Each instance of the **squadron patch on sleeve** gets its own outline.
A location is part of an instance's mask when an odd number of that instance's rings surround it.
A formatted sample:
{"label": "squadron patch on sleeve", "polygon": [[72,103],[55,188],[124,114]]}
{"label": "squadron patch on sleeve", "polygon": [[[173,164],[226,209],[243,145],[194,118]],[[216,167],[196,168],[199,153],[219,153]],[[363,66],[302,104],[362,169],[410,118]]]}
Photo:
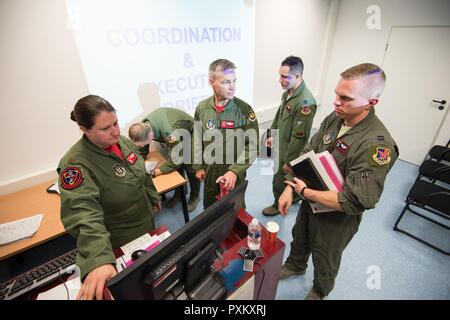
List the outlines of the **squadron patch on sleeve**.
{"label": "squadron patch on sleeve", "polygon": [[383,147],[377,147],[379,146],[375,147],[375,153],[372,154],[372,157],[373,161],[379,165],[384,165],[390,163],[391,159],[391,153],[389,148]]}
{"label": "squadron patch on sleeve", "polygon": [[251,112],[248,116],[248,120],[252,122],[254,122],[256,119],[256,114],[253,112]]}
{"label": "squadron patch on sleeve", "polygon": [[303,115],[307,115],[311,113],[311,108],[308,106],[303,106],[301,110],[301,112]]}
{"label": "squadron patch on sleeve", "polygon": [[65,169],[60,176],[61,178],[61,187],[67,190],[71,190],[76,188],[82,184],[83,180],[83,176],[81,170],[76,167],[72,166],[70,166]]}

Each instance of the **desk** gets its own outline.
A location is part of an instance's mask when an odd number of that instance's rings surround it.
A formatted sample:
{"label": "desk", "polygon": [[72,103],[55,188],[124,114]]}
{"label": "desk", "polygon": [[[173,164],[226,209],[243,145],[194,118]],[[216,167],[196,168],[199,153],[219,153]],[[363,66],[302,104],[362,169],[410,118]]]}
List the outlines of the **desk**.
{"label": "desk", "polygon": [[[4,223],[24,218],[41,213],[44,215],[40,226],[36,233],[33,237],[25,239],[6,245],[0,247],[0,261],[9,257],[58,237],[64,234],[65,230],[60,219],[60,196],[56,194],[46,192],[47,188],[56,181],[52,180],[23,190],[0,197],[0,223]],[[184,185],[188,182],[176,171],[169,174],[158,176],[153,180],[157,191],[161,194],[177,188],[183,188],[183,196],[184,194]],[[182,198],[183,210],[185,222],[190,221],[187,210],[186,197]]]}
{"label": "desk", "polygon": [[[186,179],[177,171],[175,171],[170,173],[161,175],[154,178],[153,179],[154,184],[159,194],[162,194],[170,191],[178,187],[180,193],[183,212],[185,223],[189,222],[189,215],[187,205],[185,187],[187,183]],[[163,163],[167,161],[159,152],[155,150],[151,150],[147,156],[146,160],[152,160],[157,162],[156,168],[160,167]]]}
{"label": "desk", "polygon": [[[242,247],[248,247],[247,243],[248,225],[251,221],[253,217],[244,210],[241,209],[235,222],[232,232],[225,241],[220,244],[224,251],[223,255],[224,259],[224,266],[220,266],[223,262],[216,260],[214,266],[227,272],[227,268],[232,269],[233,277],[229,277],[222,272],[222,275],[228,284],[229,296],[239,289],[244,285],[249,283],[253,285],[253,300],[275,300],[279,274],[281,269],[285,246],[284,242],[277,238],[273,244],[268,241],[268,232],[263,225],[261,232],[261,249],[265,257],[257,259],[252,272],[242,271],[243,259],[238,250]],[[236,266],[241,269],[236,271]],[[234,282],[229,283],[230,279]]]}
{"label": "desk", "polygon": [[44,215],[40,226],[36,233],[33,237],[25,239],[6,245],[0,247],[0,260],[2,260],[16,254],[65,234],[65,230],[60,219],[60,197],[59,195],[46,192],[47,188],[55,181],[50,181],[17,192],[0,197],[0,223],[4,223],[15,220],[24,218],[41,213]]}

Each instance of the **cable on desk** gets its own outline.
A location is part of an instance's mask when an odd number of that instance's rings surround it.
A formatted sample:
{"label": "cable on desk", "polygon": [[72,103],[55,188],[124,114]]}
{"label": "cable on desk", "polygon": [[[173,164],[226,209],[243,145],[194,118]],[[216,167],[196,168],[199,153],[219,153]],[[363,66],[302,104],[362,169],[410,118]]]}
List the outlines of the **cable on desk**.
{"label": "cable on desk", "polygon": [[60,269],[58,273],[60,281],[62,282],[65,288],[67,296],[67,299],[65,300],[70,300],[69,293],[69,291],[65,282],[62,277],[61,273],[62,269]]}

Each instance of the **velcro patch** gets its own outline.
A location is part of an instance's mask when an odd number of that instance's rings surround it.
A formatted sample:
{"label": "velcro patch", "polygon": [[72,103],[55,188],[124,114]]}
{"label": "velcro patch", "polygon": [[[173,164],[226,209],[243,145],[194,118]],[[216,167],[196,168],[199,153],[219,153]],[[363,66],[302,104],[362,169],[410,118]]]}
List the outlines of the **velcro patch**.
{"label": "velcro patch", "polygon": [[301,112],[303,115],[307,115],[311,113],[311,108],[308,106],[303,106],[301,110]]}
{"label": "velcro patch", "polygon": [[220,123],[220,128],[225,129],[231,129],[235,128],[235,122],[230,120],[221,120]]}
{"label": "velcro patch", "polygon": [[133,152],[131,153],[127,156],[127,162],[131,164],[132,165],[134,165],[137,160],[138,160],[138,156],[134,153]]}
{"label": "velcro patch", "polygon": [[343,154],[346,154],[348,151],[349,147],[345,142],[340,139],[337,139],[334,144],[334,147],[335,149]]}
{"label": "velcro patch", "polygon": [[76,188],[81,185],[82,181],[83,183],[83,178],[81,170],[76,167],[72,166],[70,166],[65,169],[60,176],[61,178],[61,187],[67,190],[71,190]]}
{"label": "velcro patch", "polygon": [[389,164],[391,161],[391,152],[389,148],[376,146],[374,153],[372,147],[371,150],[372,150],[371,154],[371,158],[376,164],[381,165]]}

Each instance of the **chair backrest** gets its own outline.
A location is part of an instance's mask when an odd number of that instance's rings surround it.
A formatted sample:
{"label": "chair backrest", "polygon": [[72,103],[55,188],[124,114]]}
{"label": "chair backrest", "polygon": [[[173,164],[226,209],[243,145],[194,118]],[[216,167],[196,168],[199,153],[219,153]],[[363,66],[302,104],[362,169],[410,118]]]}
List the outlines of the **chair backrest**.
{"label": "chair backrest", "polygon": [[441,181],[445,183],[450,184],[450,166],[443,162],[439,162],[432,160],[428,159],[423,162],[419,168],[419,177],[423,176],[427,178],[433,182],[437,181]]}
{"label": "chair backrest", "polygon": [[417,205],[422,206],[427,206],[443,213],[450,216],[450,191],[444,187],[435,184],[424,180],[417,180],[411,189],[408,195],[408,199],[413,200]]}
{"label": "chair backrest", "polygon": [[446,145],[447,146],[436,145],[431,148],[428,154],[430,157],[438,161],[444,160],[450,162],[450,139]]}

